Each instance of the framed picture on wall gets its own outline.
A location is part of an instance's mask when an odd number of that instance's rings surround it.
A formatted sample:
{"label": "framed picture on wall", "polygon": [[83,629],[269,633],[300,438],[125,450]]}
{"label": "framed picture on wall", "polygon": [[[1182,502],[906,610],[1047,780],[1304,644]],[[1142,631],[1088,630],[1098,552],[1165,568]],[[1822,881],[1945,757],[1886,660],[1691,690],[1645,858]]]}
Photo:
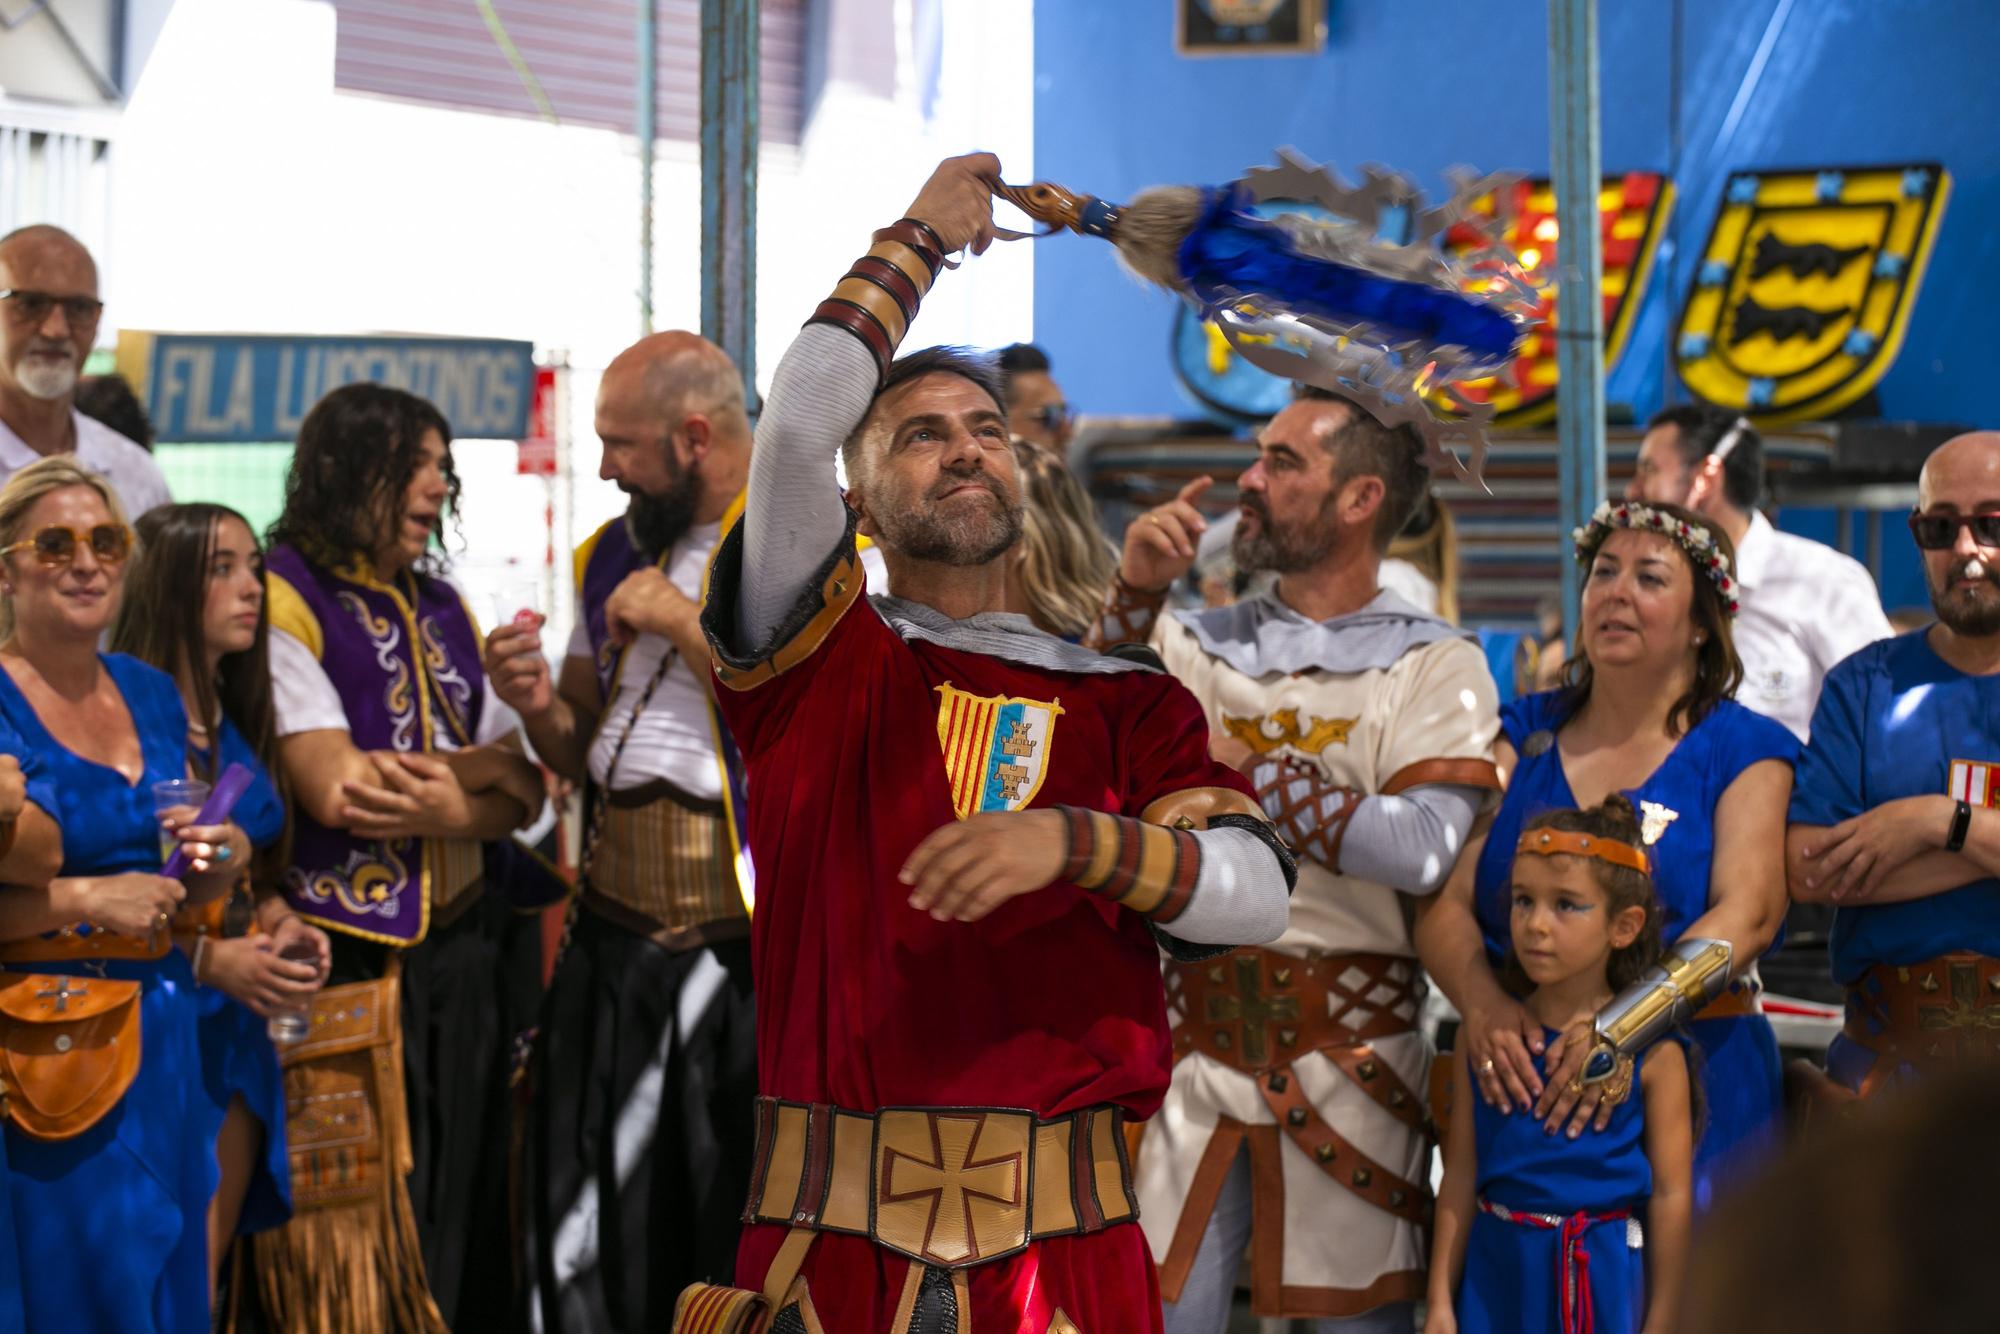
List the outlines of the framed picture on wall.
{"label": "framed picture on wall", "polygon": [[1186,55],[1267,54],[1312,54],[1322,50],[1325,32],[1323,0],[1175,0],[1177,52]]}

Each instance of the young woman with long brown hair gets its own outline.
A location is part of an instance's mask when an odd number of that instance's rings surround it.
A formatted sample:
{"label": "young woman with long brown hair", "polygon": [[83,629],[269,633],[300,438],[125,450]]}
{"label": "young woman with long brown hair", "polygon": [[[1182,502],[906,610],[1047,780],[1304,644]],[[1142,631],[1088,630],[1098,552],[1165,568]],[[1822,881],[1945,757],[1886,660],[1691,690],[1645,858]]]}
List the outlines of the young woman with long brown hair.
{"label": "young woman with long brown hair", "polygon": [[138,522],[139,550],[126,573],[127,594],[113,636],[113,646],[172,675],[188,715],[187,747],[191,771],[211,784],[229,764],[243,764],[256,776],[234,813],[258,852],[226,897],[180,912],[173,933],[189,956],[199,990],[203,1085],[214,1114],[218,1185],[209,1207],[210,1269],[218,1269],[235,1235],[281,1225],[291,1212],[284,1130],[284,1100],[277,1059],[265,1021],[303,1007],[324,980],[329,948],[325,934],[297,918],[276,890],[288,817],[273,778],[274,732],[261,549],[243,516],[219,504],[178,504],[152,509]]}

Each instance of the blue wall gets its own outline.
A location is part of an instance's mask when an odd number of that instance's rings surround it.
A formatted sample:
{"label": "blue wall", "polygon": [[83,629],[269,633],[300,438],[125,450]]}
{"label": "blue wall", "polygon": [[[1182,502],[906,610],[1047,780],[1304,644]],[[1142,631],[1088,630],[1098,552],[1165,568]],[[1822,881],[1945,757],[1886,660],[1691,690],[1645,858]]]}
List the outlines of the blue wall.
{"label": "blue wall", "polygon": [[[1608,395],[1640,417],[1684,396],[1669,366],[1671,325],[1731,170],[1939,159],[1955,178],[1934,254],[1898,360],[1877,388],[1884,417],[2000,426],[1988,385],[2000,348],[1995,272],[2000,263],[2000,99],[2000,4],[1990,0],[1600,0],[1601,146],[1606,171],[1652,169],[1672,175],[1679,195],[1651,285]],[[1288,145],[1349,172],[1372,160],[1403,170],[1440,197],[1443,168],[1456,164],[1541,175],[1549,171],[1545,0],[1330,0],[1329,39],[1318,56],[1182,58],[1175,53],[1168,0],[1045,0],[1036,6],[1036,174],[1088,192],[1119,199],[1155,183],[1213,183],[1231,178]],[[1098,242],[1068,236],[1039,243],[1036,268],[1035,336],[1050,352],[1070,402],[1091,413],[1193,413],[1167,357],[1173,300],[1127,277]],[[1913,554],[1898,525],[1884,533],[1883,595],[1891,606],[1924,600]],[[1785,524],[1832,538],[1832,515],[1796,513]]]}
{"label": "blue wall", "polygon": [[[1990,0],[1601,0],[1602,157],[1607,170],[1668,171],[1680,194],[1650,291],[1609,394],[1642,416],[1680,394],[1668,367],[1670,319],[1712,222],[1726,173],[1743,168],[1937,159],[1955,178],[1935,253],[1899,359],[1878,388],[1885,417],[2000,425],[1987,385],[2000,343],[1991,295],[2000,251],[2000,80],[2000,5]],[[1316,57],[1178,57],[1167,0],[1047,0],[1036,6],[1036,163],[1039,176],[1116,199],[1155,183],[1217,183],[1289,146],[1348,170],[1373,160],[1404,170],[1437,195],[1447,165],[1548,173],[1546,4],[1541,0],[1331,0],[1328,43]],[[1188,411],[1166,355],[1172,301],[1127,277],[1097,243],[1072,237],[1040,243],[1036,268],[1036,339],[1049,349],[1070,400],[1089,413]]]}

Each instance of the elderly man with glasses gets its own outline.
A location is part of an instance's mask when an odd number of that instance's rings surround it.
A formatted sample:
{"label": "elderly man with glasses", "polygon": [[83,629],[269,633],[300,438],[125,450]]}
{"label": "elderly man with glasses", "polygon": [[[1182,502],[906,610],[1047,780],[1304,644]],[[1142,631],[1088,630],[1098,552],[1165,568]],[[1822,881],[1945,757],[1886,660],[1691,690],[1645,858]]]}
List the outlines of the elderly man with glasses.
{"label": "elderly man with glasses", "polygon": [[74,397],[82,366],[92,347],[103,306],[98,294],[96,265],[88,250],[72,235],[52,225],[32,225],[0,236],[0,485],[20,469],[42,457],[72,453],[82,467],[107,479],[131,520],[172,499],[158,464],[142,446],[75,409]]}
{"label": "elderly man with glasses", "polygon": [[1922,559],[1937,621],[1931,626],[1870,645],[1841,662],[1826,678],[1793,789],[1787,844],[1789,884],[1793,898],[1835,906],[1830,955],[1835,975],[1848,989],[1847,1024],[1828,1052],[1828,1074],[1861,1095],[1933,1070],[2000,1056],[2000,581],[2000,432],[1976,432],[1948,440],[1926,460],[1910,528]]}

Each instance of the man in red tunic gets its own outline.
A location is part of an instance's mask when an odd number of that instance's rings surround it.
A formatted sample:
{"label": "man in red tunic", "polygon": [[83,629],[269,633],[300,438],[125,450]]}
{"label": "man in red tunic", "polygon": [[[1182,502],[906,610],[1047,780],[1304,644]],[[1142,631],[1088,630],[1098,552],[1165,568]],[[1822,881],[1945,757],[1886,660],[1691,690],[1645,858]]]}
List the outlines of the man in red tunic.
{"label": "man in red tunic", "polygon": [[[976,155],[944,162],[910,208],[823,302],[779,366],[755,445],[745,517],[718,548],[705,612],[724,717],[748,764],[750,850],[757,873],[752,955],[759,988],[759,1142],[737,1278],[777,1312],[771,1328],[843,1334],[1158,1330],[1158,1289],[1132,1195],[1121,1126],[1158,1108],[1172,1065],[1158,948],[1193,958],[1282,933],[1293,866],[1240,777],[1207,756],[1208,724],[1193,697],[1151,664],[1092,654],[1000,609],[1022,509],[999,389],[984,361],[939,348],[894,361],[894,349],[948,253],[989,244],[996,158]],[[866,601],[854,544],[860,532],[883,550],[893,596]],[[690,1289],[678,1327],[713,1328],[726,1291]],[[838,449],[851,486],[843,506],[833,470]]]}

